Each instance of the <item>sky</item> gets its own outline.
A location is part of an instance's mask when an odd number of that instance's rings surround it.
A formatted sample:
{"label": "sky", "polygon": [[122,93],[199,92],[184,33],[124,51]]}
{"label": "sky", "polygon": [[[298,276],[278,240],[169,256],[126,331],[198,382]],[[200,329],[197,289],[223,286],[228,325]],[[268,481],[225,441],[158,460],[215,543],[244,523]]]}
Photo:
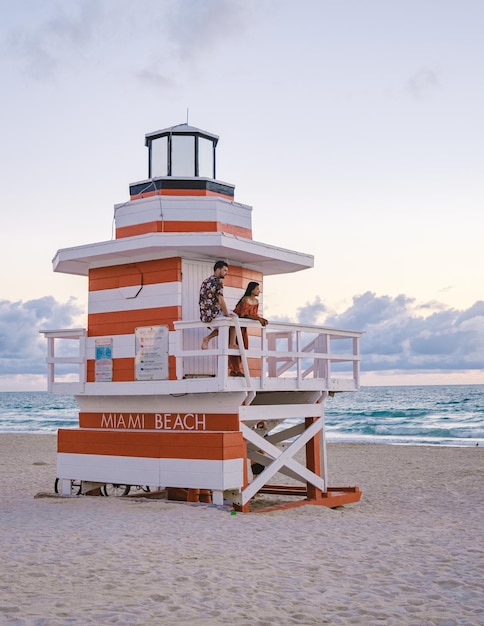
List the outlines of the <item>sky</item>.
{"label": "sky", "polygon": [[221,136],[217,150],[217,178],[235,185],[235,200],[253,207],[253,239],[315,256],[314,269],[264,280],[264,317],[365,331],[362,340],[362,385],[484,383],[484,261],[483,257],[484,159],[484,37],[484,3],[480,0],[137,0],[15,0],[0,0],[0,78],[1,82],[0,159],[2,185],[0,247],[0,390],[45,390],[45,341],[38,330],[86,326],[87,279],[52,272],[52,261],[57,249],[109,240],[113,237],[113,206],[129,199],[129,184],[147,178],[146,133],[185,122]]}

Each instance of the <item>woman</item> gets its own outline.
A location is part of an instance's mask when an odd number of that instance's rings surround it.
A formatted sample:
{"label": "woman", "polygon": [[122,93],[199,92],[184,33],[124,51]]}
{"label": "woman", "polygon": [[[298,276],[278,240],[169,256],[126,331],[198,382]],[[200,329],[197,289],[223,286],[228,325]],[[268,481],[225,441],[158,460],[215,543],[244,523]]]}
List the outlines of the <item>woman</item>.
{"label": "woman", "polygon": [[[259,304],[258,297],[260,293],[259,283],[251,281],[248,285],[244,294],[237,304],[233,311],[241,318],[251,319],[259,321],[262,326],[268,325],[268,320],[258,315],[258,310]],[[229,356],[229,360],[230,376],[244,376],[240,356]],[[243,339],[244,347],[248,349],[248,336],[246,327],[242,327],[241,330]]]}

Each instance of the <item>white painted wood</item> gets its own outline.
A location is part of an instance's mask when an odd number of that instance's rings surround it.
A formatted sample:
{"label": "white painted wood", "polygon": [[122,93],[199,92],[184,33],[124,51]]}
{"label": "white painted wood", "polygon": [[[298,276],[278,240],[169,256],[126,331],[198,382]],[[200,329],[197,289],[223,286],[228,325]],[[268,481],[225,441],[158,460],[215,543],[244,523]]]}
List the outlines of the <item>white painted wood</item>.
{"label": "white painted wood", "polygon": [[137,200],[115,206],[115,218],[116,228],[119,228],[157,221],[179,221],[186,222],[211,221],[232,225],[250,230],[252,229],[251,219],[252,207],[216,197],[199,197],[195,199],[187,197],[156,196]]}
{"label": "white painted wood", "polygon": [[69,479],[60,479],[58,484],[60,485],[60,491],[61,495],[66,496],[70,496],[71,494],[71,480]]}
{"label": "white painted wood", "polygon": [[[249,458],[253,461],[265,466],[269,465],[272,461],[272,459],[256,451],[251,451]],[[277,471],[282,475],[287,476],[297,481],[302,482],[300,476],[291,470],[284,466]],[[255,447],[251,444],[249,444],[253,448]]]}
{"label": "white painted wood", "polygon": [[[182,320],[198,320],[200,316],[199,300],[200,286],[204,279],[213,274],[213,266],[217,259],[212,262],[206,262],[182,260]],[[193,357],[189,357],[183,360],[183,375],[216,375],[216,359],[212,356],[204,356],[199,358]],[[211,331],[205,326],[197,328],[189,329],[187,333],[183,333],[183,350],[192,349],[199,350],[201,345],[202,339]],[[217,339],[213,339],[213,344],[216,344]]]}
{"label": "white painted wood", "polygon": [[117,335],[108,335],[96,337],[90,337],[86,339],[86,358],[93,361],[95,358],[95,344],[97,339],[113,339],[113,358],[134,358],[136,353],[135,350],[135,334]]}
{"label": "white painted wood", "polygon": [[165,395],[160,394],[140,396],[132,395],[120,396],[97,396],[93,395],[79,396],[77,400],[81,410],[87,412],[158,413],[170,412],[175,413],[191,413],[236,414],[239,405],[245,397],[244,392],[224,393],[201,393],[185,394],[181,396]]}
{"label": "white painted wood", "polygon": [[285,466],[297,474],[303,480],[324,491],[324,480],[296,461],[293,457],[316,433],[320,432],[323,426],[323,419],[319,418],[301,434],[297,440],[295,441],[283,451],[271,444],[267,439],[262,437],[255,431],[241,423],[241,429],[246,440],[252,443],[268,455],[274,459],[271,464],[246,487],[242,490],[242,504],[247,503],[281,468]]}
{"label": "white painted wood", "polygon": [[182,287],[179,282],[166,282],[168,283],[151,284],[143,286],[136,297],[126,297],[121,289],[110,289],[93,291],[89,292],[88,301],[88,310],[90,314],[103,313],[122,311],[131,311],[162,307],[181,306],[181,297]]}
{"label": "white painted wood", "polygon": [[[87,331],[83,328],[74,328],[72,329],[65,329],[40,331],[47,339],[47,383],[49,392],[62,395],[73,395],[83,391],[86,378],[86,339]],[[60,340],[68,340],[71,346],[73,341],[75,346],[71,357],[62,357],[56,356],[55,350],[56,344]],[[56,376],[56,365],[61,363],[77,365],[77,381],[76,374],[60,376]]]}
{"label": "white painted wood", "polygon": [[110,456],[106,455],[57,453],[57,475],[88,481],[127,484],[155,485],[160,484],[159,479],[160,472],[159,459]]}
{"label": "white painted wood", "polygon": [[[213,264],[220,259],[215,259],[210,263],[198,261],[182,260],[182,321],[198,320],[200,315],[199,302],[200,287],[203,280],[213,274]],[[183,334],[183,350],[195,350],[202,356],[185,358],[183,364],[183,375],[194,376],[206,375],[207,376],[217,376],[217,364],[216,359],[205,352],[199,352],[203,337],[210,333],[211,324],[205,325],[198,322],[198,328],[188,329]],[[224,287],[224,296],[229,310],[233,308],[242,294],[242,290]],[[219,337],[213,339],[209,347],[214,348],[220,345],[225,345],[222,340],[223,330]]]}
{"label": "white painted wood", "polygon": [[223,506],[224,502],[224,494],[223,490],[213,490],[212,495],[212,503],[217,506]]}
{"label": "white painted wood", "polygon": [[243,459],[215,460],[165,459],[83,454],[57,453],[57,475],[86,481],[142,485],[160,485],[189,488],[197,488],[221,490],[228,489],[241,489],[243,484]]}
{"label": "white painted wood", "polygon": [[84,392],[85,388],[85,384],[80,382],[54,382],[49,377],[48,384],[48,391],[56,395],[76,395]]}
{"label": "white painted wood", "polygon": [[319,417],[322,415],[322,406],[313,404],[273,404],[271,405],[257,405],[243,406],[239,407],[239,414],[241,419],[245,421],[260,421],[270,419],[282,420],[289,418]]}
{"label": "white painted wood", "polygon": [[[141,396],[165,394],[200,393],[210,393],[215,391],[236,392],[247,391],[244,378],[234,378],[228,377],[225,372],[225,382],[217,377],[208,377],[171,381],[143,381],[100,383],[87,383],[82,386],[82,393],[89,395],[100,395],[113,396],[132,395]],[[358,391],[358,386],[354,380],[332,379],[328,382],[320,379],[309,379],[304,381],[300,388],[297,388],[295,379],[287,378],[276,378],[266,380],[263,387],[263,391],[307,391],[316,392],[324,390],[337,391]],[[261,381],[256,378],[252,378],[252,388],[256,391],[262,390]],[[58,385],[58,393],[63,393],[62,383]]]}
{"label": "white painted wood", "polygon": [[65,329],[43,330],[38,331],[42,334],[48,339],[62,338],[67,339],[78,339],[84,336],[86,336],[87,332],[85,328],[73,328],[71,329]]}
{"label": "white painted wood", "polygon": [[[197,344],[197,332],[200,340],[208,330],[206,325],[197,320],[183,320],[174,322],[176,337],[169,333],[169,353],[176,357],[178,376],[190,375],[185,379],[158,381],[150,386],[150,381],[132,381],[121,383],[84,383],[86,364],[81,356],[69,357],[67,362],[79,364],[79,382],[72,388],[72,378],[67,381],[70,386],[63,387],[59,380],[53,380],[55,364],[65,362],[66,357],[56,357],[53,347],[56,337],[74,339],[75,335],[66,335],[66,331],[42,331],[48,339],[48,388],[55,393],[102,395],[151,395],[168,394],[226,392],[245,390],[247,394],[246,405],[251,402],[255,393],[262,391],[311,391],[317,394],[327,391],[356,391],[359,387],[359,339],[362,333],[308,325],[285,324],[273,322],[262,330],[262,340],[260,348],[252,342],[251,348],[246,351],[246,357],[261,359],[263,377],[229,378],[227,372],[227,358],[230,353],[227,339],[229,326],[236,323],[230,318],[220,318],[209,325],[219,329],[219,338],[213,341],[214,346],[203,352]],[[113,357],[130,356],[134,354],[132,336],[114,336]],[[352,343],[352,352],[339,353],[333,343],[342,341]],[[347,370],[331,376],[331,362],[344,363]],[[199,284],[194,297],[193,289],[186,295],[192,308],[198,305]],[[314,337],[302,345],[293,338],[304,335]],[[239,326],[250,326],[256,323],[250,320],[238,319]],[[88,357],[93,358],[93,341],[91,337],[88,341]],[[76,330],[82,355],[85,338]],[[203,365],[205,359],[214,359],[213,370]],[[295,363],[314,363],[296,370]],[[186,344],[193,343],[192,347],[186,347],[179,335],[187,336]],[[328,352],[321,352],[320,337]],[[186,363],[193,363],[192,371],[187,371]],[[317,376],[328,373],[323,379]]]}
{"label": "white painted wood", "polygon": [[320,446],[321,468],[321,476],[323,480],[325,485],[329,485],[328,467],[327,456],[326,434],[324,413],[322,417],[323,422],[320,439]]}
{"label": "white painted wood", "polygon": [[315,474],[297,462],[292,458],[315,434],[321,430],[323,423],[321,417],[302,433],[299,438],[289,445],[282,451],[278,448],[270,443],[267,438],[262,437],[255,431],[242,424],[241,429],[246,440],[252,443],[264,452],[274,459],[274,468],[271,464],[272,475],[265,477],[266,482],[278,469],[273,470],[284,465],[291,468],[303,479],[313,482],[311,476],[316,479],[319,485],[320,480]]}
{"label": "white painted wood", "polygon": [[[236,459],[229,461],[200,461],[177,459],[160,459],[160,479],[163,484],[173,486],[189,488],[218,489],[218,490],[231,489],[241,489],[243,484],[243,463],[242,459]],[[231,464],[236,468],[229,472],[229,468],[223,469],[225,464]]]}
{"label": "white painted wood", "polygon": [[314,263],[314,256],[273,246],[221,232],[197,233],[151,233],[59,250],[53,260],[53,271],[87,276],[90,268],[178,257],[185,259],[228,259],[231,263],[262,272],[264,276],[294,272],[312,267]]}
{"label": "white painted wood", "polygon": [[301,434],[305,429],[305,425],[303,421],[301,423],[277,432],[265,435],[262,436],[270,442],[275,445],[285,441]]}

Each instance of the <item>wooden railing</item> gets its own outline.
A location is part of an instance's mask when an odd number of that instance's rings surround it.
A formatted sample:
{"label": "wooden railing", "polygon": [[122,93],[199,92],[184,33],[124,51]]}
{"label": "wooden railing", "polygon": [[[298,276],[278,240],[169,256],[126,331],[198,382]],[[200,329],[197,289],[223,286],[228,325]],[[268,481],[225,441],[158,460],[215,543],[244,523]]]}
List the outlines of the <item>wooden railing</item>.
{"label": "wooden railing", "polygon": [[[271,322],[267,327],[261,327],[258,322],[240,318],[222,318],[211,323],[210,328],[219,328],[219,336],[215,341],[217,346],[204,351],[200,351],[200,328],[207,334],[206,325],[197,321],[191,322],[184,321],[174,322],[178,341],[176,350],[177,364],[177,378],[181,379],[187,376],[206,375],[222,376],[228,370],[228,355],[239,355],[239,350],[229,350],[228,345],[229,327],[235,324],[239,338],[240,353],[246,374],[246,379],[251,378],[259,389],[273,387],[276,380],[288,382],[295,381],[295,387],[305,387],[304,382],[332,381],[337,388],[337,380],[348,390],[359,387],[360,362],[359,343],[362,332],[342,330],[311,325]],[[245,351],[238,327],[251,329],[249,348]],[[256,359],[258,385],[249,374],[248,362],[253,364]],[[212,357],[212,365],[200,362]]]}
{"label": "wooden railing", "polygon": [[[218,328],[219,336],[207,350],[201,350],[201,340],[208,332],[207,325],[197,321],[178,321],[174,323],[175,332],[167,347],[170,355],[176,358],[176,380],[101,383],[104,393],[138,394],[212,391],[229,391],[242,386],[254,392],[266,390],[309,390],[354,391],[359,388],[360,363],[359,342],[362,333],[318,326],[273,322],[264,327],[252,320],[233,318],[222,318],[210,324],[210,328]],[[48,391],[72,396],[81,393],[101,393],[95,390],[96,383],[86,383],[87,353],[93,353],[92,339],[86,337],[86,329],[68,329],[62,330],[42,331],[48,342]],[[240,355],[246,378],[231,379],[228,375],[228,356]],[[228,349],[229,327],[235,325],[240,350]],[[65,357],[65,350],[58,349],[63,339],[78,342],[78,348]],[[241,332],[242,327],[248,328],[250,341],[248,350],[243,348]],[[72,370],[67,378],[66,372],[58,373],[70,365],[77,366],[77,380],[71,380],[76,375]],[[116,344],[113,345],[113,358],[116,359]]]}
{"label": "wooden railing", "polygon": [[[47,340],[47,380],[49,392],[67,395],[74,395],[83,391],[86,380],[87,363],[86,358],[86,330],[82,328],[70,329],[42,331]],[[67,341],[69,354],[65,355]],[[56,347],[60,348],[56,355]],[[75,367],[64,367],[74,365]]]}

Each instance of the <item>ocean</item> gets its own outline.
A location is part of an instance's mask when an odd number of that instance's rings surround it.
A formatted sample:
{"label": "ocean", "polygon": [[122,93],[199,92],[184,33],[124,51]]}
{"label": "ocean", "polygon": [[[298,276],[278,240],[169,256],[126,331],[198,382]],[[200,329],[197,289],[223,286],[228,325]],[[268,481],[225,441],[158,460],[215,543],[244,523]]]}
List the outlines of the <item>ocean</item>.
{"label": "ocean", "polygon": [[[328,442],[356,442],[419,445],[464,446],[484,445],[484,385],[456,385],[452,386],[424,386],[364,387],[356,393],[341,393],[327,399],[325,415]],[[74,397],[53,395],[46,392],[0,392],[0,433],[55,433],[58,428],[76,428],[78,419],[78,406]]]}

